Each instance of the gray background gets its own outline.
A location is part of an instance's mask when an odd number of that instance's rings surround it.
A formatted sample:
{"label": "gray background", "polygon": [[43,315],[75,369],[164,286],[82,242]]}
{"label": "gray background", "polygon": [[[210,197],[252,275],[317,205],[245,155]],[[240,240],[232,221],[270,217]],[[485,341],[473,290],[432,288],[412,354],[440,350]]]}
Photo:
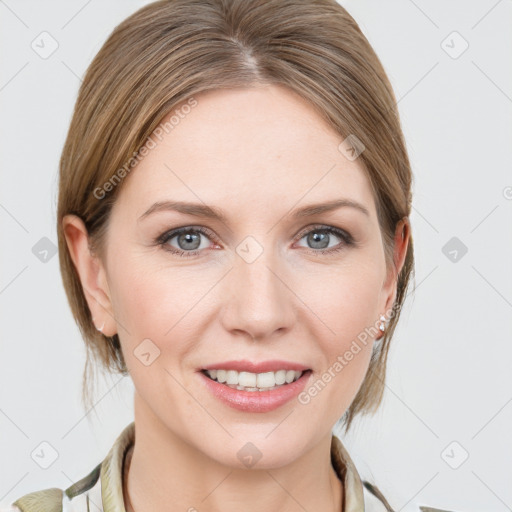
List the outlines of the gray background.
{"label": "gray background", "polygon": [[[512,371],[511,317],[512,299],[512,174],[512,59],[511,0],[462,1],[354,0],[341,2],[360,25],[382,61],[395,90],[415,176],[412,224],[417,260],[416,290],[410,293],[391,349],[385,400],[377,415],[359,420],[344,441],[362,476],[375,482],[397,511],[418,511],[419,504],[465,512],[512,510]],[[35,256],[42,248],[56,243],[56,191],[58,162],[82,74],[115,25],[148,1],[30,1],[0,0],[1,75],[0,88],[2,167],[0,190],[0,221],[3,239],[0,254],[0,503],[8,503],[27,492],[48,487],[65,487],[89,473],[105,456],[119,433],[133,418],[131,379],[113,376],[100,383],[95,409],[85,415],[79,402],[84,355],[80,334],[71,316],[61,282],[57,255]],[[30,457],[47,441],[59,457],[45,470]],[[51,50],[52,38],[59,44],[55,52],[43,59],[39,53]],[[52,449],[43,445],[47,464],[51,462]]]}

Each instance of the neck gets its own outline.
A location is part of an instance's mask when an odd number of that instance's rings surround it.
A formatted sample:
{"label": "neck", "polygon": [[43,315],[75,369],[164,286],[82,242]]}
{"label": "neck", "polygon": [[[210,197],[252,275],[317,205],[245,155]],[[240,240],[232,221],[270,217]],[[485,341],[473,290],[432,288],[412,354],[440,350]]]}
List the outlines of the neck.
{"label": "neck", "polygon": [[170,503],[177,510],[192,510],[206,508],[213,512],[234,512],[242,509],[246,512],[259,512],[263,510],[271,512],[297,512],[305,510],[314,510],[318,512],[342,512],[343,489],[342,484],[330,462],[330,452],[331,436],[325,437],[320,443],[297,459],[284,466],[267,470],[241,469],[223,465],[209,457],[160,423],[155,424],[148,420],[148,415],[142,415],[140,423],[136,416],[136,442],[126,454],[124,467],[123,490],[126,512],[154,512],[169,510]]}

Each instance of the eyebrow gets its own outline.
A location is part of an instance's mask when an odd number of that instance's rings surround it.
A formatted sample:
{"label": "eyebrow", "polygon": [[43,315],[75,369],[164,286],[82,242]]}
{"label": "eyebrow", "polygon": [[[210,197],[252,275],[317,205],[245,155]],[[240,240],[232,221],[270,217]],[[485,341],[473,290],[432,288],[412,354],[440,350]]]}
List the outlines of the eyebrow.
{"label": "eyebrow", "polygon": [[[138,222],[156,212],[165,211],[173,211],[194,216],[215,219],[227,224],[227,216],[218,208],[203,204],[177,201],[161,201],[155,203],[145,212],[139,217]],[[323,203],[313,204],[294,210],[291,214],[292,218],[299,218],[311,216],[345,207],[353,208],[369,216],[371,216],[367,208],[361,204],[353,200],[344,198]]]}

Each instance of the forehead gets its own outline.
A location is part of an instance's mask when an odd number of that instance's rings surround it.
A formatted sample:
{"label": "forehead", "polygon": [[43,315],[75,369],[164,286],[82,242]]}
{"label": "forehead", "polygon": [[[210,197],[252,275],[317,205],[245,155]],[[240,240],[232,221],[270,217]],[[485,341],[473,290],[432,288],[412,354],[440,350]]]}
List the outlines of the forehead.
{"label": "forehead", "polygon": [[294,92],[281,86],[272,85],[251,88],[207,91],[194,97],[198,104],[189,109],[175,109],[160,123],[161,128],[167,122],[167,130],[160,129],[158,135],[152,134],[152,146],[127,177],[115,207],[123,210],[125,215],[139,216],[156,201],[176,200],[202,202],[225,209],[262,215],[266,212],[288,209],[297,204],[305,204],[344,197],[361,202],[374,214],[374,207],[370,184],[359,159],[350,160],[337,148],[343,139],[315,111],[313,107]]}

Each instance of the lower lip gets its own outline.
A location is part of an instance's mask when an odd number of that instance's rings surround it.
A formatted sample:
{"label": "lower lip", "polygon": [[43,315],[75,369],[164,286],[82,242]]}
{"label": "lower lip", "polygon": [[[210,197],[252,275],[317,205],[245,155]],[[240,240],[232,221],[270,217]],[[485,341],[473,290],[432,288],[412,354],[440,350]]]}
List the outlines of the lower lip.
{"label": "lower lip", "polygon": [[214,396],[227,405],[235,409],[246,412],[268,412],[276,409],[285,404],[297,396],[304,388],[312,372],[309,370],[302,374],[298,380],[275,389],[266,391],[254,391],[254,392],[235,389],[211,379],[202,372],[198,372],[204,383]]}

